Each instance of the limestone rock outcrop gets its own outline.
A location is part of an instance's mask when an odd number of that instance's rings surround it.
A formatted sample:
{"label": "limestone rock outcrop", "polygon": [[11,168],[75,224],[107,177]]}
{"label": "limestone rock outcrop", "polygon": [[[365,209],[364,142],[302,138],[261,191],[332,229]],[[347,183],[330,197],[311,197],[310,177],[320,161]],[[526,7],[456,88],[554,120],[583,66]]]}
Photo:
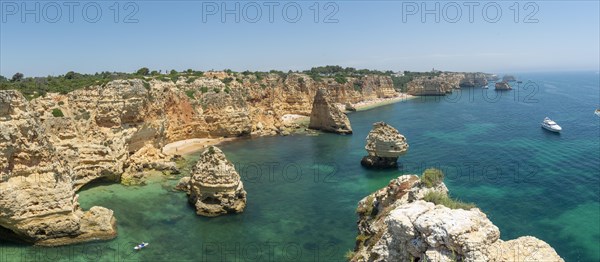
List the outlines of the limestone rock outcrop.
{"label": "limestone rock outcrop", "polygon": [[459,84],[465,76],[462,74],[449,73],[445,73],[438,76],[427,76],[417,77],[408,83],[407,86],[408,90],[407,93],[411,95],[422,96],[441,96],[446,95],[452,93],[452,90],[455,89],[460,88]]}
{"label": "limestone rock outcrop", "polygon": [[357,212],[359,216],[358,227],[359,234],[357,238],[355,249],[350,261],[464,261],[468,262],[483,261],[563,261],[553,248],[546,243],[534,237],[521,237],[515,240],[506,241],[500,240],[500,230],[477,208],[465,209],[454,209],[424,201],[424,196],[429,192],[446,195],[448,191],[443,182],[428,188],[416,175],[405,175],[392,180],[387,186],[364,198],[358,204]]}
{"label": "limestone rock outcrop", "polygon": [[488,81],[489,75],[484,73],[464,73],[464,78],[461,80],[459,85],[462,87],[479,87],[484,86],[488,84]]}
{"label": "limestone rock outcrop", "polygon": [[369,155],[363,157],[361,164],[366,167],[373,168],[392,168],[397,167],[397,161],[400,156],[406,153],[409,146],[406,141],[406,138],[395,128],[383,122],[378,122],[373,124],[373,128],[369,133],[366,139],[367,143],[365,148]]}
{"label": "limestone rock outcrop", "polygon": [[340,134],[352,134],[352,129],[348,118],[330,99],[326,90],[324,89],[319,89],[314,98],[310,119],[309,128]]}
{"label": "limestone rock outcrop", "polygon": [[116,236],[116,224],[112,211],[101,207],[94,207],[84,213],[79,206],[73,183],[73,172],[65,160],[60,158],[56,148],[50,143],[47,132],[25,98],[18,91],[0,91],[0,229],[4,238],[32,243],[38,245],[59,245],[96,240],[110,239]]}
{"label": "limestone rock outcrop", "polygon": [[[293,73],[282,75],[274,73],[249,74],[221,72],[206,72],[204,76],[181,76],[175,79],[158,76],[135,79],[114,80],[75,90],[67,94],[49,93],[27,102],[18,91],[1,91],[0,116],[0,172],[0,239],[10,235],[14,238],[38,244],[55,245],[81,242],[94,235],[100,240],[115,235],[115,230],[97,231],[112,228],[113,214],[96,209],[84,212],[77,208],[76,191],[93,181],[106,180],[128,184],[143,184],[146,169],[156,169],[172,173],[178,173],[170,155],[163,154],[160,150],[167,143],[187,139],[288,134],[293,129],[300,129],[297,124],[284,123],[283,118],[286,114],[310,115],[315,94],[319,88],[327,88],[331,102],[344,104],[397,95],[390,77],[375,75],[346,78],[347,82],[341,84],[331,77],[323,76],[322,80],[316,80],[305,74]],[[105,225],[97,228],[85,228],[92,225]]]}
{"label": "limestone rock outcrop", "polygon": [[[232,163],[227,160],[223,152],[217,147],[211,146],[202,152],[198,161],[194,167],[190,178],[183,178],[177,187],[181,190],[188,190],[189,201],[196,209],[198,215],[212,217],[232,213],[242,213],[246,205],[246,193],[239,175],[235,169]],[[187,180],[189,184],[187,188],[183,185]]]}
{"label": "limestone rock outcrop", "polygon": [[501,82],[497,82],[495,85],[495,90],[512,90],[512,87],[507,83],[509,82],[505,82],[503,81]]}

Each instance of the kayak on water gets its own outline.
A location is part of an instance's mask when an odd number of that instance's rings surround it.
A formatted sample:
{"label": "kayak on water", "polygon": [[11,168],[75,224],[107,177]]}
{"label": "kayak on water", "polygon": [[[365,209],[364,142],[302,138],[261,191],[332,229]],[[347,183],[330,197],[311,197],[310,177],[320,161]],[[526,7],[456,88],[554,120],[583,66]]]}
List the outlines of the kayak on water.
{"label": "kayak on water", "polygon": [[139,250],[148,246],[149,244],[150,243],[143,242],[142,243],[134,247],[135,250]]}

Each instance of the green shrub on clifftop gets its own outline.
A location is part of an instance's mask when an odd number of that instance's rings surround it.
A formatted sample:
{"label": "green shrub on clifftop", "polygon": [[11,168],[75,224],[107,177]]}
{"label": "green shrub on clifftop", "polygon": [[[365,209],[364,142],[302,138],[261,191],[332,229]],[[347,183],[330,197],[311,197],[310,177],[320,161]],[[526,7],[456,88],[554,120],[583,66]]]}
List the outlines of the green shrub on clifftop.
{"label": "green shrub on clifftop", "polygon": [[441,183],[443,182],[444,178],[443,172],[439,170],[434,168],[430,168],[425,170],[421,178],[421,180],[425,185],[426,187],[430,188],[436,186]]}
{"label": "green shrub on clifftop", "polygon": [[60,109],[56,108],[52,110],[52,115],[55,117],[64,117],[64,115],[62,111]]}
{"label": "green shrub on clifftop", "polygon": [[434,191],[430,191],[424,196],[423,200],[428,201],[426,202],[431,202],[437,205],[442,205],[447,207],[451,209],[461,209],[468,210],[476,207],[476,205],[472,203],[466,203],[459,200],[453,199],[447,195],[439,192]]}
{"label": "green shrub on clifftop", "polygon": [[191,99],[195,99],[195,95],[194,97],[195,91],[193,90],[186,90],[185,92],[187,96]]}
{"label": "green shrub on clifftop", "polygon": [[341,75],[336,75],[335,77],[335,81],[340,84],[344,84],[347,83],[347,80],[345,76]]}

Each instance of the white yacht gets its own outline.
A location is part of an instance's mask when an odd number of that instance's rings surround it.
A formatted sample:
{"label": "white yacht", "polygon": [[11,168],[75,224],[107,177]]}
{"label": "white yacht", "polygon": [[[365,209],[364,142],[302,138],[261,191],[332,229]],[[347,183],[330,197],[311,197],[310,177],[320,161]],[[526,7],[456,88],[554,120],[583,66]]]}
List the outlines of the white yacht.
{"label": "white yacht", "polygon": [[595,112],[596,115],[600,117],[600,109],[596,109]]}
{"label": "white yacht", "polygon": [[545,129],[554,132],[560,132],[562,129],[557,123],[547,117],[546,117],[542,123],[541,126]]}

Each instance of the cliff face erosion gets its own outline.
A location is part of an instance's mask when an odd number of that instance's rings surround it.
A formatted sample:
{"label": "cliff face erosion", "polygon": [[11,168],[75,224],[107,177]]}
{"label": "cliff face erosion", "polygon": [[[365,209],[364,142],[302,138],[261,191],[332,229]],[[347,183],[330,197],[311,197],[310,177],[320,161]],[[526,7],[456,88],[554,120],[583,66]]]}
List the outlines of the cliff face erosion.
{"label": "cliff face erosion", "polygon": [[448,261],[540,261],[557,262],[564,261],[549,244],[534,237],[528,236],[506,241],[500,239],[500,231],[479,208],[472,207],[451,209],[443,205],[428,202],[434,194],[438,199],[447,197],[448,190],[443,182],[428,186],[420,176],[405,175],[392,180],[387,186],[364,198],[359,202],[357,210],[359,217],[355,251],[350,256],[350,261],[431,261],[435,262]]}
{"label": "cliff face erosion", "polygon": [[406,153],[409,147],[405,137],[395,128],[383,122],[378,122],[373,124],[373,128],[369,133],[366,139],[367,143],[364,149],[367,151],[368,155],[361,160],[361,165],[371,168],[393,168],[397,167],[397,163],[398,157]]}
{"label": "cliff face erosion", "polygon": [[407,93],[411,95],[424,96],[441,96],[452,93],[453,88],[454,89],[473,87],[479,87],[487,85],[489,80],[496,79],[495,75],[483,73],[442,73],[437,76],[421,76],[414,79],[407,84]]}
{"label": "cliff face erosion", "polygon": [[79,208],[74,183],[74,172],[64,159],[60,158],[58,151],[52,144],[47,136],[48,132],[36,117],[35,113],[21,94],[13,91],[0,92],[0,169],[2,173],[0,179],[0,228],[3,238],[16,239],[41,245],[58,245],[102,239],[109,239],[116,236],[115,220],[111,210],[100,207],[94,207],[89,211],[85,212]]}
{"label": "cliff face erosion", "polygon": [[116,80],[103,85],[93,86],[64,94],[49,94],[28,102],[18,91],[0,91],[0,230],[5,237],[42,245],[59,245],[85,241],[92,238],[105,239],[116,236],[115,219],[110,210],[98,206],[84,213],[78,206],[76,191],[86,184],[99,179],[116,180],[134,178],[146,169],[177,171],[169,156],[159,151],[167,143],[185,139],[248,136],[276,135],[298,126],[281,120],[285,114],[310,115],[315,94],[319,88],[328,89],[328,99],[335,103],[354,103],[366,100],[398,96],[390,77],[371,75],[358,78],[347,77],[345,83],[340,83],[329,77],[316,81],[304,74],[289,74],[284,77],[277,74],[267,74],[263,76],[219,73],[206,74],[202,77],[150,77],[142,79]]}

